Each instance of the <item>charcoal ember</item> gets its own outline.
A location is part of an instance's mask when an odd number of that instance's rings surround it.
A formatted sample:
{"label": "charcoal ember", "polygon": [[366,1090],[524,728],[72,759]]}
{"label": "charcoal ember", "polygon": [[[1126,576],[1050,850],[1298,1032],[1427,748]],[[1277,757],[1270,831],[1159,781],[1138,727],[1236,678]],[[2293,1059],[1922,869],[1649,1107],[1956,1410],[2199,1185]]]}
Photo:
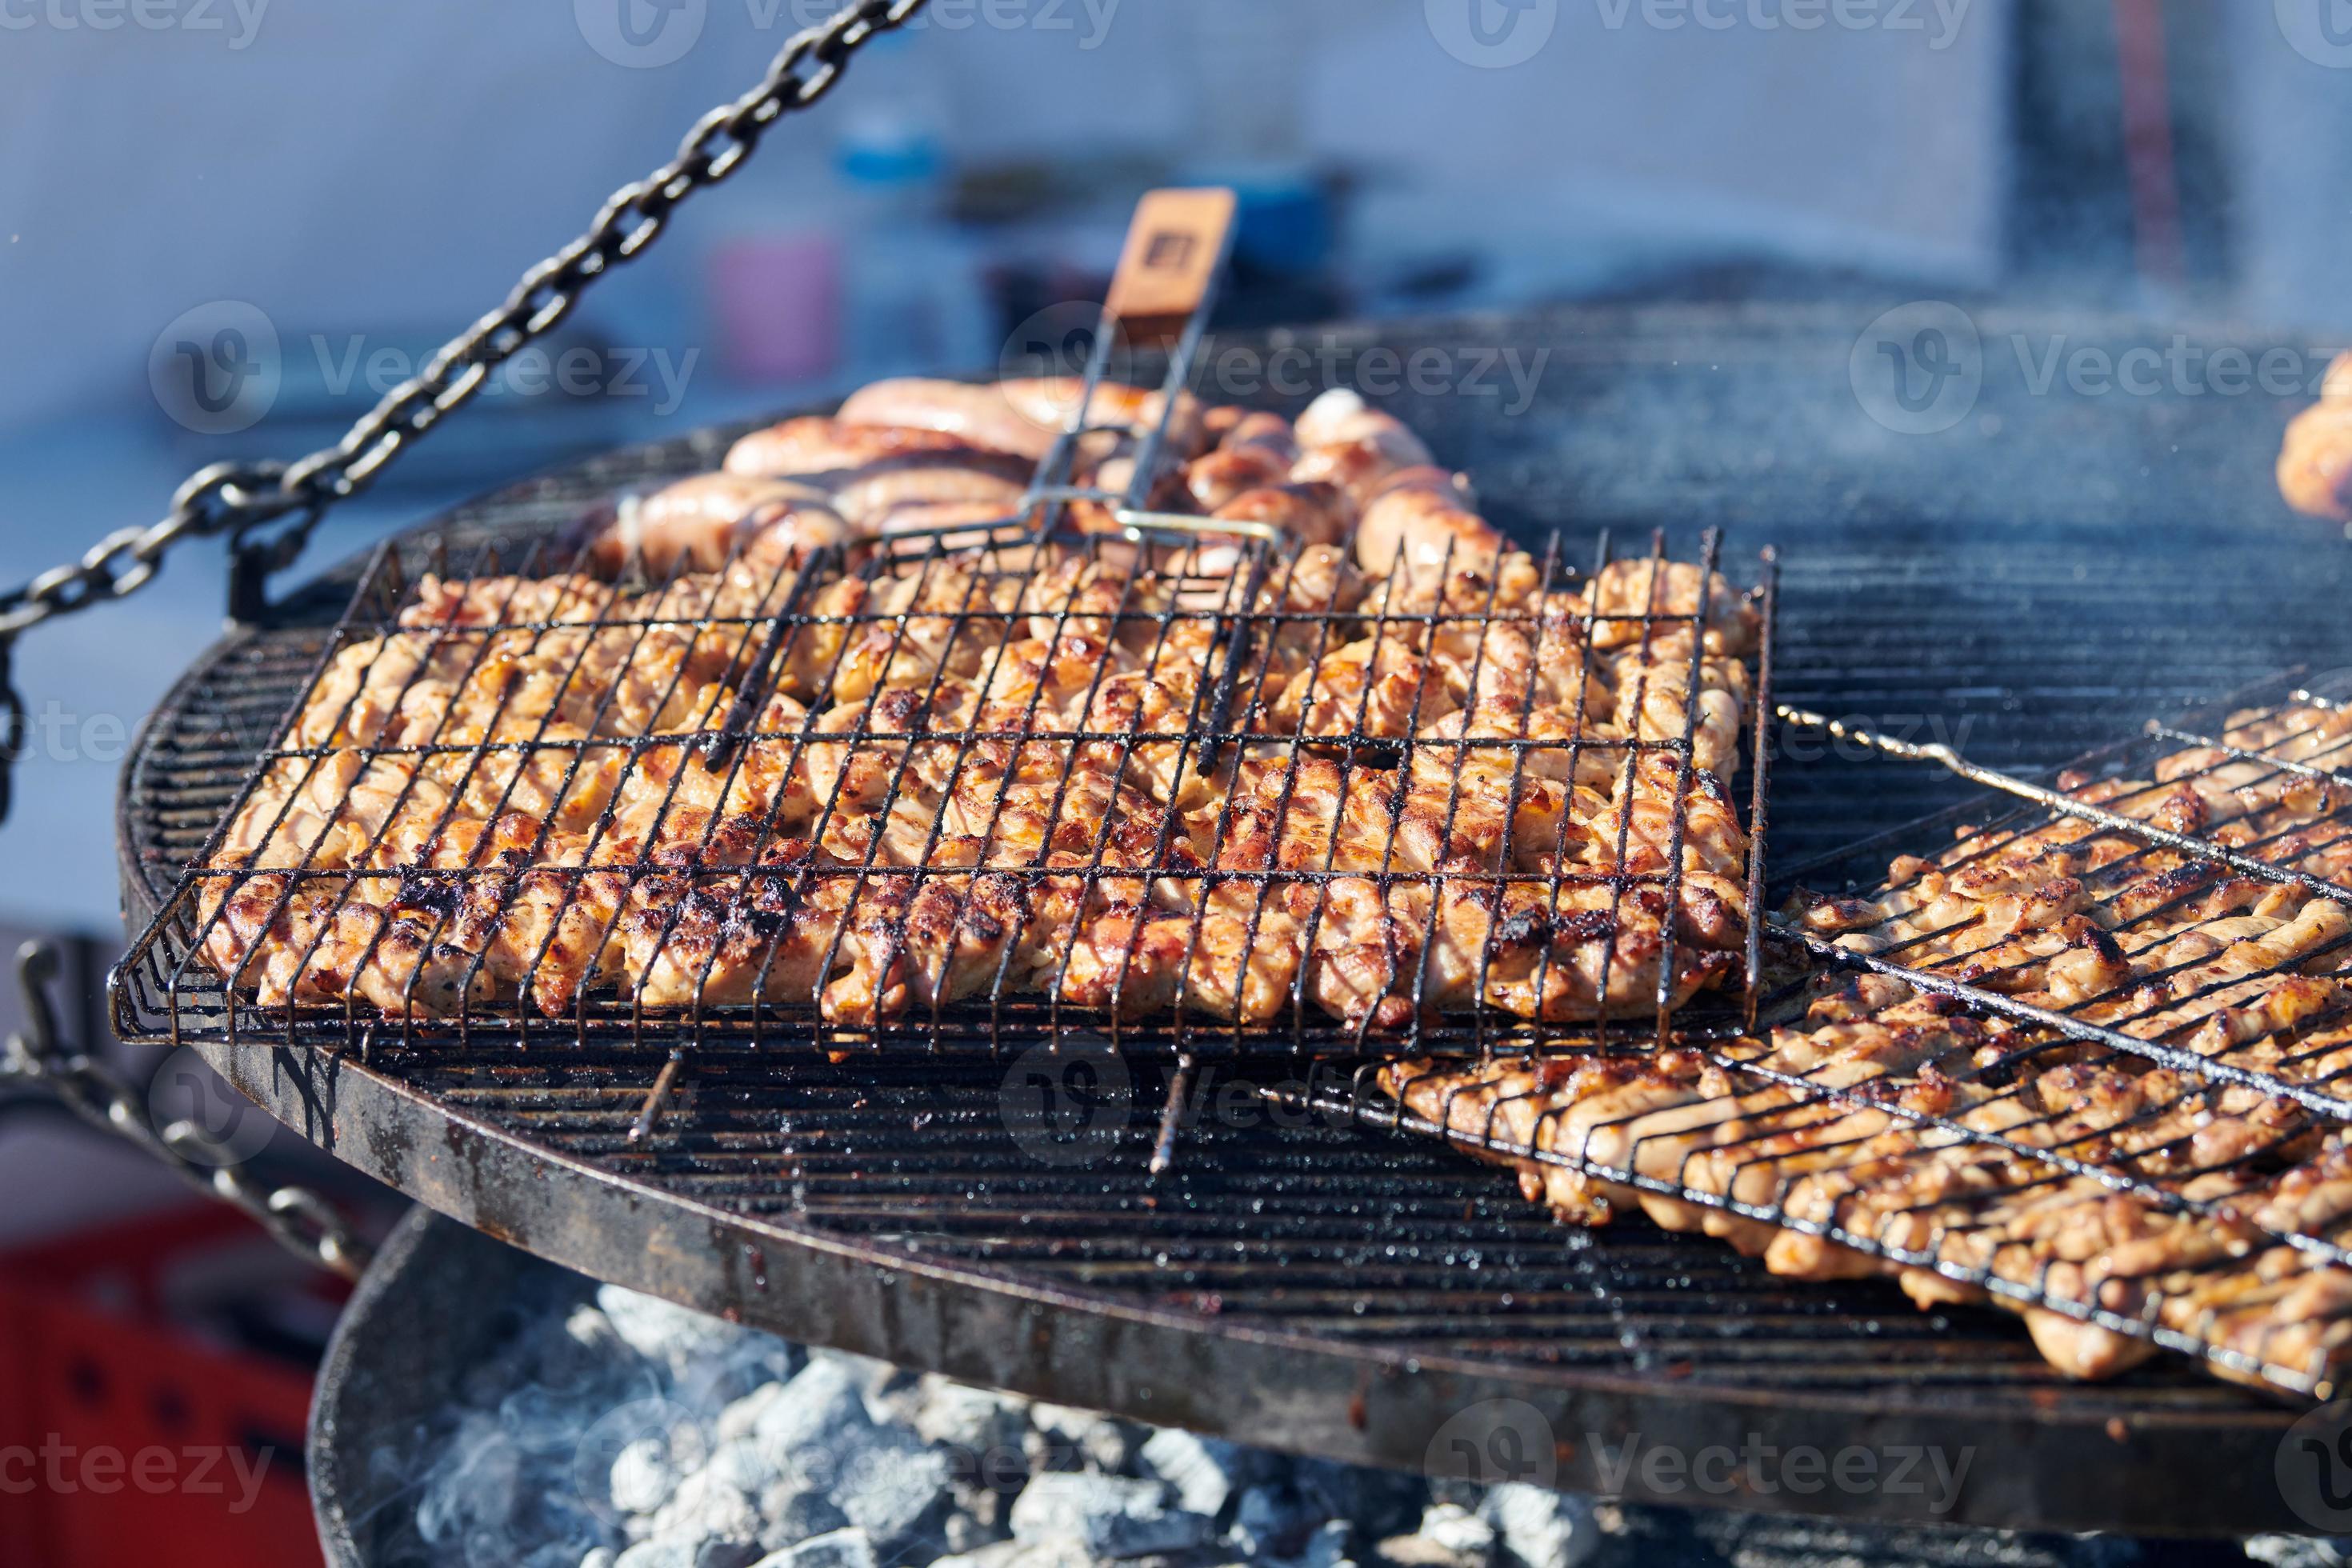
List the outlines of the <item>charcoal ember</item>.
{"label": "charcoal ember", "polygon": [[1168,1482],[1183,1508],[1215,1518],[1252,1470],[1249,1454],[1236,1444],[1168,1427],[1152,1433],[1140,1446],[1137,1455],[1141,1475]]}
{"label": "charcoal ember", "polygon": [[1525,1568],[1573,1568],[1591,1558],[1601,1539],[1591,1500],[1519,1482],[1503,1482],[1491,1487],[1478,1511],[1478,1518],[1492,1526],[1509,1555]]}
{"label": "charcoal ember", "polygon": [[729,1403],[721,1411],[713,1425],[712,1433],[715,1439],[722,1444],[751,1436],[761,1415],[779,1399],[784,1397],[786,1384],[782,1379],[766,1383]]}
{"label": "charcoal ember", "polygon": [[1499,1540],[1496,1527],[1480,1514],[1454,1502],[1437,1502],[1425,1509],[1416,1534],[1454,1561],[1482,1563],[1491,1556]]}
{"label": "charcoal ember", "polygon": [[1490,1561],[1490,1557],[1467,1558],[1454,1552],[1430,1537],[1416,1531],[1390,1537],[1379,1542],[1375,1549],[1379,1560],[1389,1568],[1479,1568]]}
{"label": "charcoal ember", "polygon": [[1035,1440],[1025,1446],[1034,1469],[1066,1472],[1089,1468],[1115,1475],[1129,1471],[1140,1439],[1139,1430],[1128,1423],[1092,1411],[1040,1402],[1031,1405],[1028,1414]]}
{"label": "charcoal ember", "polygon": [[786,1344],[764,1334],[746,1332],[730,1349],[713,1356],[693,1358],[683,1366],[672,1365],[673,1398],[702,1409],[720,1408],[768,1387],[787,1382],[802,1367],[802,1359]]}
{"label": "charcoal ember", "polygon": [[752,1331],[717,1318],[621,1287],[608,1285],[598,1288],[596,1301],[620,1338],[645,1357],[677,1373],[689,1372],[697,1362],[729,1357],[737,1352],[746,1340],[755,1337]]}
{"label": "charcoal ember", "polygon": [[780,1480],[772,1482],[759,1494],[758,1508],[761,1521],[760,1542],[771,1553],[848,1527],[848,1519],[827,1492],[796,1481]]}
{"label": "charcoal ember", "polygon": [[747,1568],[757,1557],[757,1549],[745,1543],[685,1535],[663,1535],[635,1544],[620,1554],[614,1568]]}
{"label": "charcoal ember", "polygon": [[1247,1488],[1240,1496],[1225,1537],[1244,1553],[1254,1558],[1286,1559],[1300,1551],[1325,1517],[1307,1498],[1293,1489],[1272,1485]]}
{"label": "charcoal ember", "polygon": [[2352,1541],[2273,1535],[2247,1538],[2242,1546],[2246,1556],[2253,1562],[2266,1564],[2268,1568],[2340,1568],[2352,1558]]}
{"label": "charcoal ember", "polygon": [[749,1436],[720,1442],[712,1453],[704,1471],[722,1483],[748,1495],[756,1496],[780,1479],[779,1470],[767,1448]]}
{"label": "charcoal ember", "polygon": [[608,1496],[613,1507],[627,1513],[645,1514],[658,1510],[673,1495],[680,1479],[665,1437],[646,1435],[625,1445],[614,1460],[608,1478]]}
{"label": "charcoal ember", "polygon": [[754,1420],[751,1435],[781,1475],[800,1477],[815,1485],[831,1485],[852,1453],[867,1446],[874,1429],[856,1370],[836,1356],[813,1356],[805,1367],[783,1385],[782,1394],[769,1402]]}
{"label": "charcoal ember", "polygon": [[908,1419],[919,1436],[927,1442],[984,1456],[993,1451],[1019,1452],[1027,1420],[1028,1401],[962,1384],[935,1374],[926,1374],[916,1384],[916,1398]]}
{"label": "charcoal ember", "polygon": [[952,1504],[950,1489],[950,1470],[948,1458],[899,1428],[876,1429],[869,1443],[847,1458],[833,1494],[839,1510],[880,1550],[889,1551],[934,1531]]}
{"label": "charcoal ember", "polygon": [[875,1420],[887,1419],[892,1395],[918,1382],[916,1374],[905,1373],[889,1363],[854,1352],[817,1347],[808,1352],[810,1364],[825,1364],[848,1376],[874,1413]]}
{"label": "charcoal ember", "polygon": [[1297,1556],[1289,1561],[1298,1568],[1353,1568],[1354,1527],[1350,1521],[1342,1519],[1326,1521],[1313,1532]]}
{"label": "charcoal ember", "polygon": [[1015,1539],[1031,1544],[1066,1537],[1097,1558],[1126,1558],[1186,1551],[1207,1542],[1214,1533],[1213,1520],[1177,1506],[1171,1489],[1160,1481],[1076,1472],[1056,1472],[1036,1476],[1022,1492],[1011,1509],[1010,1522]]}
{"label": "charcoal ember", "polygon": [[652,1538],[656,1541],[677,1537],[756,1544],[761,1529],[758,1506],[751,1496],[710,1470],[705,1468],[685,1478],[669,1501],[652,1516]]}
{"label": "charcoal ember", "polygon": [[1058,1536],[1033,1542],[1015,1539],[1003,1541],[965,1554],[936,1559],[929,1568],[1097,1568],[1098,1559],[1089,1553],[1084,1545],[1074,1538]]}
{"label": "charcoal ember", "polygon": [[1431,1498],[1427,1481],[1403,1473],[1309,1458],[1297,1461],[1291,1472],[1310,1509],[1324,1518],[1343,1518],[1353,1521],[1360,1531],[1374,1539],[1412,1531]]}
{"label": "charcoal ember", "polygon": [[1005,1519],[1010,1506],[1002,1494],[987,1489],[977,1495],[992,1510],[985,1516],[967,1504],[963,1493],[956,1493],[956,1504],[940,1526],[940,1544],[950,1556],[967,1555],[1007,1539],[1010,1527]]}
{"label": "charcoal ember", "polygon": [[851,1527],[820,1535],[757,1560],[756,1568],[877,1568],[877,1557],[873,1542],[860,1531]]}
{"label": "charcoal ember", "polygon": [[559,1333],[544,1336],[537,1374],[553,1386],[568,1388],[611,1378],[616,1367],[626,1363],[635,1354],[604,1311],[585,1302],[574,1306],[565,1316]]}

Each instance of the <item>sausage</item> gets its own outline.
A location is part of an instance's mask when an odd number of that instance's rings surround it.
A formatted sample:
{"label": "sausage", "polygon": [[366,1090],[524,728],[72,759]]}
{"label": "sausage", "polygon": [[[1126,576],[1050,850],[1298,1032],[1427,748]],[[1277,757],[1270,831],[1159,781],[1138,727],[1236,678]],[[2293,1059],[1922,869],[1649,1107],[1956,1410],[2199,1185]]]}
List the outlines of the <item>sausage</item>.
{"label": "sausage", "polygon": [[721,472],[693,476],[647,495],[625,499],[612,524],[590,543],[590,559],[599,572],[614,576],[634,560],[656,579],[682,571],[718,571],[739,552],[795,559],[820,546],[846,542],[854,531],[829,504],[825,492],[797,482]]}
{"label": "sausage", "polygon": [[1429,464],[1434,459],[1427,446],[1395,416],[1370,408],[1357,393],[1341,387],[1321,395],[1301,414],[1295,428],[1303,453],[1290,472],[1294,481],[1333,481],[1364,505],[1398,470]]}
{"label": "sausage", "polygon": [[[873,383],[844,402],[836,417],[845,424],[897,426],[944,434],[971,445],[1021,456],[1033,463],[1047,455],[1069,416],[1084,384],[1078,377],[1013,379],[991,384],[975,384],[926,378],[897,378]],[[1160,393],[1111,382],[1098,383],[1088,415],[1093,424],[1123,426],[1137,435],[1152,427],[1160,418],[1162,404]],[[1178,457],[1189,457],[1199,447],[1201,422],[1198,402],[1187,396],[1181,400],[1170,431],[1170,445]]]}
{"label": "sausage", "polygon": [[1402,563],[1408,574],[1440,568],[1475,568],[1490,563],[1507,549],[1506,538],[1476,512],[1475,497],[1465,479],[1433,467],[1419,466],[1398,470],[1365,506],[1356,538],[1357,561],[1368,573],[1384,576]]}
{"label": "sausage", "polygon": [[1353,503],[1337,486],[1320,481],[1265,486],[1244,490],[1212,511],[1213,517],[1266,523],[1284,528],[1304,543],[1336,543],[1344,540],[1356,521]]}
{"label": "sausage", "polygon": [[725,468],[730,475],[787,477],[821,491],[835,511],[855,525],[870,530],[880,518],[899,506],[961,502],[1015,512],[1032,470],[1031,461],[1009,452],[974,446],[956,437],[928,430],[859,425],[836,419],[791,419],[741,438],[728,453]]}
{"label": "sausage", "polygon": [[1299,456],[1299,448],[1289,423],[1268,412],[1252,412],[1234,423],[1214,449],[1190,462],[1185,472],[1185,488],[1202,510],[1212,512],[1245,491],[1284,482]]}
{"label": "sausage", "polygon": [[2352,353],[2346,353],[2331,363],[2322,385],[2322,401],[2296,416],[2287,427],[2275,469],[2282,497],[2296,510],[2316,517],[2352,521]]}
{"label": "sausage", "polygon": [[941,456],[966,458],[987,466],[1006,466],[1010,454],[982,447],[954,436],[930,430],[856,424],[835,418],[794,417],[749,434],[732,445],[722,465],[728,472],[765,476],[810,476],[863,468],[877,461]]}

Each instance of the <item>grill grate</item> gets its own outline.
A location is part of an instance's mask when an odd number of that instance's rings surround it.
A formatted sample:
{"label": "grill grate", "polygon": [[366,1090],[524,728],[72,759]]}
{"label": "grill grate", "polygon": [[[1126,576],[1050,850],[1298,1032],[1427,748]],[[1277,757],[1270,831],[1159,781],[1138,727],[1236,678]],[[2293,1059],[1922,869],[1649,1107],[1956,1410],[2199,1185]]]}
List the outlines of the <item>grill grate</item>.
{"label": "grill grate", "polygon": [[[1739,1235],[1819,1237],[1948,1290],[1950,1286],[2206,1359],[2226,1373],[2320,1397],[2332,1396],[2352,1303],[2313,1271],[2352,1262],[2336,1202],[2352,1060],[2352,895],[2343,864],[2352,843],[2352,714],[2300,689],[2203,726],[2150,724],[2146,740],[2095,753],[2051,789],[1968,765],[1949,751],[1871,738],[1877,749],[1943,764],[2027,804],[1969,818],[1957,847],[1931,862],[1910,857],[1859,897],[1801,896],[1782,928],[1820,959],[1901,982],[1894,990],[1851,987],[1833,975],[1795,983],[1765,1005],[1772,1037],[1688,1051],[1661,1072],[1642,1062],[1633,1110],[1583,1109],[1627,1080],[1603,1058],[1517,1060],[1465,1073],[1439,1063],[1360,1066],[1343,1086],[1298,1099],[1324,1111],[1448,1140],[1493,1159],[1577,1177],[1554,1201],[1593,1202],[1595,1181]],[[1861,869],[1890,847],[1934,849],[1937,833],[1914,829],[1843,858]],[[2087,1369],[2116,1363],[2113,1346],[2054,1338],[2055,1351]],[[2112,1236],[2115,1198],[2149,1217]],[[1796,1248],[1790,1267],[1838,1267]],[[2069,1248],[2067,1221],[2097,1248]]]}
{"label": "grill grate", "polygon": [[[1597,1488],[1586,1431],[1664,1442],[1911,1442],[1976,1446],[1960,1520],[2168,1531],[2295,1528],[2266,1487],[2210,1485],[2212,1476],[2263,1476],[2294,1415],[2168,1358],[2088,1387],[2053,1372],[2011,1319],[1963,1307],[1920,1313],[1887,1280],[1786,1280],[1715,1242],[1661,1231],[1637,1216],[1596,1232],[1557,1226],[1501,1174],[1431,1141],[1341,1121],[1227,1117],[1220,1095],[1244,1063],[1202,1063],[1174,1168],[1154,1182],[1145,1168],[1174,1064],[1142,1056],[1095,1160],[1042,1163],[1007,1123],[1007,1063],[884,1053],[845,1064],[712,1048],[677,1069],[673,1116],[629,1139],[664,1057],[597,1043],[532,1053],[486,1041],[409,1051],[379,1029],[367,1064],[350,1052],[197,1044],[239,1087],[341,1157],[496,1235],[588,1272],[809,1338],[1055,1398],[1333,1456],[1418,1467],[1435,1426],[1488,1394],[1534,1403],[1565,1442],[1561,1484]],[[1845,364],[1872,306],[1752,311],[1646,310],[1333,334],[1341,381],[1361,351],[1549,353],[1533,404],[1517,418],[1474,396],[1389,405],[1482,481],[1490,514],[1528,536],[1564,518],[1642,539],[1657,524],[1723,520],[1731,560],[1769,536],[1790,542],[1773,684],[1780,700],[1880,731],[1963,744],[1969,755],[2019,773],[2052,768],[2141,721],[2341,647],[2342,582],[2305,525],[2260,508],[2281,411],[2252,401],[2035,398],[1990,354],[1982,418],[1938,440],[1883,439],[1856,410]],[[164,701],[125,777],[126,887],[142,915],[166,898],[236,792],[221,779],[269,741],[357,584],[356,566],[317,588],[278,626],[225,643]],[[1978,794],[1961,779],[1783,727],[1771,742],[1774,873]],[[401,543],[411,560],[561,526],[625,487],[715,467],[738,428],[613,455],[468,507]],[[1919,1517],[1901,1498],[1753,1499],[1754,1506]],[[2126,345],[2117,324],[1986,319],[1987,335],[2028,329]]]}
{"label": "grill grate", "polygon": [[[380,554],[323,647],[283,647],[263,676],[275,689],[310,651],[299,700],[124,970],[117,1021],[126,1038],[436,1043],[490,1037],[555,1049],[579,1045],[1003,1047],[1075,1026],[1194,1056],[1396,1047],[1466,1053],[1609,1037],[1608,1014],[1646,1008],[1663,1042],[1675,1006],[1702,986],[1738,990],[1692,1026],[1736,1029],[1756,988],[1757,933],[1738,910],[1732,950],[1706,949],[1654,913],[1654,951],[1637,946],[1644,909],[1683,909],[1694,799],[1738,827],[1701,739],[1720,622],[1761,624],[1743,686],[1769,694],[1774,558],[1764,552],[1755,608],[1723,604],[1717,534],[1677,565],[1662,532],[1624,558],[1603,538],[1583,574],[1558,538],[1503,573],[1397,565],[1362,585],[1308,552],[1256,543],[1212,574],[1200,543],[1164,548],[1155,567],[1121,537],[1065,534],[967,549],[728,563],[622,596],[547,533]],[[1506,935],[1533,919],[1537,953],[1517,1020],[1486,1006],[1441,1011],[1431,973],[1442,931],[1465,910]],[[1385,919],[1420,921],[1371,1005],[1333,999],[1318,933],[1342,933],[1334,890],[1374,889]],[[1575,679],[1572,704],[1538,705],[1541,664],[1630,670],[1612,729]],[[183,756],[179,810],[214,805],[241,757],[236,745]],[[1076,674],[1029,678],[1026,697],[988,697],[1030,647],[1092,649]],[[580,952],[619,943],[627,922],[629,984],[575,984]],[[1761,832],[1741,840],[1738,902],[1754,910],[1762,888]],[[1507,941],[1478,942],[1474,995],[1501,994]],[[1345,837],[1367,812],[1387,821],[1376,866]],[[1291,971],[1262,984],[1240,954],[1289,949]],[[1457,738],[1431,740],[1430,710],[1459,701]],[[488,931],[527,921],[536,935],[502,955]],[[1053,945],[1050,970],[1015,971],[1025,947]],[[1748,810],[1760,825],[1767,768],[1755,767]],[[1487,662],[1497,646],[1529,658],[1516,674]],[[1654,791],[1671,800],[1664,823],[1641,814]],[[394,728],[421,700],[431,726]]]}

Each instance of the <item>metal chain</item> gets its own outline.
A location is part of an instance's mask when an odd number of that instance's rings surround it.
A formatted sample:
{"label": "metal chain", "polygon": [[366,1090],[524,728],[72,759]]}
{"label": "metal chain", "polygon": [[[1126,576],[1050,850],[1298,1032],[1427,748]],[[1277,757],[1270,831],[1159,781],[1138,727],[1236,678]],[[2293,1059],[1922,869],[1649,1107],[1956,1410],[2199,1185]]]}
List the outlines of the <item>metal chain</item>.
{"label": "metal chain", "polygon": [[[240,571],[264,576],[294,562],[327,506],[362,491],[408,446],[475,395],[498,366],[564,320],[591,284],[651,246],[685,198],[733,174],[777,120],[821,100],[839,80],[850,58],[871,38],[902,26],[928,0],[855,0],[829,21],[793,37],[755,89],[698,119],[669,163],[608,197],[586,233],[523,274],[502,305],[442,347],[415,376],[391,391],[336,443],[291,463],[212,464],[178,489],[163,521],[112,531],[78,559],[0,595],[0,820],[7,816],[14,763],[21,752],[24,706],[12,677],[15,638],[48,619],[126,597],[152,581],[169,552],[186,539],[229,535]],[[158,1128],[131,1084],[100,1060],[58,1042],[45,987],[58,971],[55,950],[28,942],[18,957],[29,1026],[0,1049],[0,1080],[44,1089],[79,1115],[142,1146],[191,1184],[246,1212],[291,1250],[355,1279],[370,1256],[323,1199],[308,1188],[258,1184],[204,1128],[184,1120]],[[265,523],[294,519],[272,538],[257,536]]]}
{"label": "metal chain", "polygon": [[[902,26],[928,0],[855,0],[831,20],[796,35],[775,58],[759,87],[698,119],[669,163],[608,197],[586,233],[523,274],[503,304],[442,347],[416,375],[386,394],[340,441],[291,463],[214,464],[191,476],[173,495],[170,514],[153,525],[128,527],[109,534],[77,561],[52,569],[0,595],[0,646],[49,618],[122,598],[152,581],[167,554],[183,540],[230,534],[245,557],[264,573],[289,565],[302,549],[324,508],[361,491],[406,447],[474,396],[499,365],[565,319],[587,289],[614,266],[635,258],[659,236],[675,208],[696,190],[720,183],[740,167],[775,121],[823,100],[839,79],[850,58],[871,38]],[[250,537],[261,525],[292,515],[296,521],[267,542]]]}
{"label": "metal chain", "polygon": [[352,1234],[325,1198],[299,1185],[269,1186],[254,1179],[236,1156],[196,1122],[184,1119],[157,1127],[143,1096],[122,1075],[89,1053],[59,1041],[47,988],[59,971],[57,951],[37,941],[18,950],[18,973],[26,1008],[26,1028],[9,1037],[0,1053],[0,1087],[12,1083],[47,1093],[91,1124],[139,1145],[193,1186],[247,1213],[289,1251],[355,1280],[370,1260],[371,1250]]}

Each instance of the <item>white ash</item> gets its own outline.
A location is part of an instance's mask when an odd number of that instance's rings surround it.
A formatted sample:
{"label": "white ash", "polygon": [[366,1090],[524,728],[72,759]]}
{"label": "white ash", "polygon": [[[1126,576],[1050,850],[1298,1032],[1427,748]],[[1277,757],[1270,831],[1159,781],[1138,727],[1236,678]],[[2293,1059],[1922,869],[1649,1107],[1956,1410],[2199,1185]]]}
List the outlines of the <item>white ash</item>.
{"label": "white ash", "polygon": [[[1627,1529],[1626,1519],[1680,1519],[1670,1512],[1610,1508],[1521,1484],[1479,1487],[1289,1457],[900,1372],[881,1362],[827,1350],[805,1351],[769,1336],[609,1287],[585,1304],[530,1318],[497,1363],[467,1378],[464,1402],[375,1462],[415,1486],[419,1562],[468,1568],[1756,1568],[1805,1558],[1753,1550],[1780,1539],[1768,1524],[1748,1537],[1714,1525]],[[2124,1568],[2111,1554],[2095,1562],[2066,1543],[2044,1560],[2071,1568]]]}

